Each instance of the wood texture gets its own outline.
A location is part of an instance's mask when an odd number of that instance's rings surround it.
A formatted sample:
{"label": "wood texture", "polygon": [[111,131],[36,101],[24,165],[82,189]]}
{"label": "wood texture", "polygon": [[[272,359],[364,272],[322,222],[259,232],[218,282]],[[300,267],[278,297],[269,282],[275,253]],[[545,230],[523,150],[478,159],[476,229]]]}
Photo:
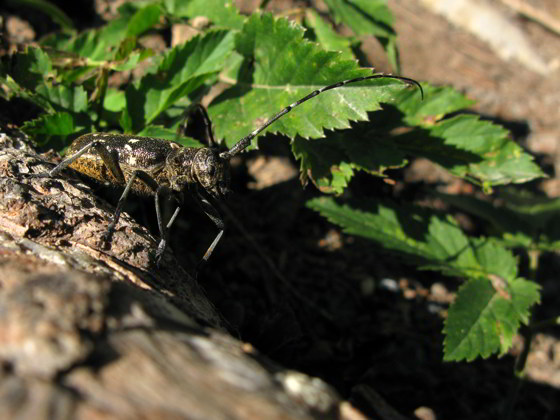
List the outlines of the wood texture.
{"label": "wood texture", "polygon": [[293,419],[332,418],[363,419],[362,415],[345,402],[324,382],[297,372],[287,371],[262,357],[249,345],[230,336],[221,318],[194,279],[181,269],[169,253],[160,271],[149,257],[157,242],[146,230],[124,214],[109,247],[100,238],[110,219],[111,207],[93,195],[89,187],[67,173],[55,179],[26,177],[24,173],[45,171],[50,167],[26,145],[26,139],[0,135],[0,362],[0,418],[34,419]]}

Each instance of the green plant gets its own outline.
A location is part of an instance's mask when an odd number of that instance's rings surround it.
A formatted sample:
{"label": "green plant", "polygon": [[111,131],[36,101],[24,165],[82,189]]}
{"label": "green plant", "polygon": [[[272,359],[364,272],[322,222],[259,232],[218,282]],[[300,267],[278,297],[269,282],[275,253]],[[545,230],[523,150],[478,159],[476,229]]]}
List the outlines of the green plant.
{"label": "green plant", "polygon": [[[551,218],[533,219],[534,212],[554,210],[555,202],[518,205],[499,211],[484,201],[461,197],[441,196],[446,201],[489,220],[501,235],[472,238],[464,233],[453,218],[428,209],[376,200],[347,199],[343,194],[351,179],[359,171],[382,177],[388,169],[403,168],[411,157],[426,157],[455,176],[475,184],[488,193],[496,186],[521,183],[544,176],[531,157],[509,138],[506,129],[473,115],[461,114],[445,118],[473,103],[452,88],[422,84],[426,98],[422,101],[418,90],[408,89],[395,80],[377,79],[323,94],[290,113],[265,131],[289,136],[294,157],[300,162],[302,182],[311,181],[326,195],[308,202],[308,206],[343,228],[345,232],[371,239],[387,250],[402,255],[409,264],[464,279],[445,324],[444,360],[470,360],[508,351],[521,324],[528,324],[531,306],[540,301],[537,283],[518,276],[518,262],[510,250],[513,246],[536,250],[557,248],[558,236],[551,232],[545,239],[541,233]],[[67,32],[48,36],[36,47],[29,46],[9,64],[3,64],[0,78],[4,100],[20,97],[36,105],[44,113],[22,126],[40,145],[63,149],[77,135],[97,130],[121,129],[126,132],[176,139],[172,127],[178,124],[186,107],[206,94],[218,81],[229,85],[208,107],[217,139],[223,139],[229,147],[286,105],[327,84],[372,73],[359,67],[354,58],[358,38],[341,38],[323,17],[311,9],[305,11],[305,24],[313,30],[315,44],[304,38],[303,28],[287,20],[258,12],[246,17],[239,14],[230,0],[165,0],[122,5],[119,17],[98,29],[79,34]],[[395,68],[398,62],[391,14],[383,0],[327,0],[334,21],[347,24],[357,36],[367,32],[380,38]],[[212,23],[190,40],[160,53],[140,46],[139,35],[202,15]],[[109,76],[133,70],[142,62],[146,71],[132,82],[118,87],[109,86]],[[180,139],[187,145],[197,144],[193,139]]]}

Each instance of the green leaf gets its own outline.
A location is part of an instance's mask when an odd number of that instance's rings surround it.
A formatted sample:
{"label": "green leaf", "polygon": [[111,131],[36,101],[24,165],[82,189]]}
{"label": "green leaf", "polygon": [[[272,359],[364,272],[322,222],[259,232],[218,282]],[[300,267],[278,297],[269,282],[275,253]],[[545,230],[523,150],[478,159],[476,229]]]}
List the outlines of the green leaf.
{"label": "green leaf", "polygon": [[442,218],[421,209],[405,205],[397,206],[393,204],[368,201],[356,205],[340,204],[332,198],[323,197],[308,201],[307,206],[316,211],[333,223],[342,227],[346,233],[363,237],[377,242],[387,250],[404,254],[411,262],[422,263],[430,269],[437,270],[449,275],[476,276],[491,274],[508,279],[515,278],[517,271],[517,262],[509,251],[484,238],[468,238],[451,217]]}
{"label": "green leaf", "polygon": [[59,51],[63,51],[67,54],[73,54],[88,59],[88,64],[99,65],[103,63],[95,63],[112,60],[115,54],[116,48],[126,37],[129,23],[128,18],[120,17],[113,20],[99,29],[88,30],[77,35],[70,36],[64,33],[55,34],[46,38],[42,42],[42,46],[47,46]]}
{"label": "green leaf", "polygon": [[522,148],[508,138],[508,132],[502,127],[487,121],[481,121],[477,115],[459,115],[420,129],[413,130],[393,138],[396,145],[402,150],[414,156],[425,157],[437,163],[455,175],[464,178],[481,185],[501,185],[509,183],[523,183],[545,175],[540,168],[533,161],[533,157],[524,152]]}
{"label": "green leaf", "polygon": [[382,37],[378,37],[378,39],[386,51],[389,62],[396,73],[399,74],[401,73],[401,70],[399,58],[399,53],[398,49],[396,36],[391,36],[386,38]]}
{"label": "green leaf", "polygon": [[43,0],[8,0],[7,3],[20,8],[26,8],[30,7],[40,11],[50,17],[55,23],[59,25],[64,29],[69,30],[73,29],[73,24],[70,18],[59,8],[50,2]]}
{"label": "green leaf", "polygon": [[50,112],[54,110],[66,110],[72,112],[81,112],[87,110],[87,94],[82,86],[70,87],[60,84],[53,86],[48,79],[54,75],[51,61],[49,57],[42,49],[34,47],[28,47],[24,54],[18,54],[15,59],[15,64],[11,71],[18,80],[13,80],[9,76],[3,80],[7,88],[15,95],[30,101],[38,105],[45,110]]}
{"label": "green leaf", "polygon": [[203,16],[209,19],[215,25],[219,27],[239,30],[242,28],[245,18],[240,15],[232,0],[193,0],[189,1],[177,0],[164,0],[164,4],[171,15],[180,18],[187,17],[191,18]]}
{"label": "green leaf", "polygon": [[53,114],[45,114],[34,120],[28,121],[22,126],[22,130],[26,133],[33,136],[35,142],[39,145],[44,145],[53,137],[57,137],[63,140],[68,136],[74,133],[76,129],[73,116],[65,111]]}
{"label": "green leaf", "polygon": [[304,181],[309,177],[321,191],[329,193],[341,193],[346,186],[353,175],[353,171],[347,160],[343,160],[342,150],[337,142],[327,142],[320,140],[310,142],[297,137],[292,144],[292,150],[295,157],[300,161],[300,172]]}
{"label": "green leaf", "polygon": [[305,24],[309,27],[313,29],[316,39],[325,50],[336,51],[341,51],[341,57],[345,59],[356,59],[352,50],[352,41],[347,37],[342,36],[335,32],[329,23],[324,20],[314,9],[306,9],[305,16]]}
{"label": "green leaf", "polygon": [[556,224],[560,211],[560,199],[547,197],[548,196],[538,195],[527,190],[521,190],[509,188],[501,191],[500,196],[504,201],[504,207],[508,210],[515,213],[518,218],[529,224],[536,231],[548,231],[552,224]]}
{"label": "green leaf", "polygon": [[120,116],[119,119],[119,124],[125,133],[132,133],[133,131],[133,123],[127,108],[125,107],[122,111]]}
{"label": "green leaf", "polygon": [[143,77],[140,82],[130,86],[126,92],[128,111],[133,122],[133,126],[137,129],[151,122],[160,114],[180,99],[197,89],[207,80],[220,71],[233,47],[233,33],[226,31],[214,31],[202,36],[198,36],[185,43],[174,48],[167,53],[158,68],[156,74],[149,74]]}
{"label": "green leaf", "polygon": [[393,17],[387,5],[387,0],[325,0],[325,2],[334,16],[337,23],[343,23],[347,26],[357,35],[371,35],[387,37],[393,36],[394,32],[392,28],[393,22]]}
{"label": "green leaf", "polygon": [[0,89],[0,93],[4,99],[9,101],[14,97],[18,97],[26,100],[47,111],[53,111],[53,108],[50,102],[40,95],[36,94],[34,91],[26,89],[18,84],[11,76],[7,75],[6,77],[0,77],[0,81],[2,84],[2,89]]}
{"label": "green leaf", "polygon": [[346,204],[341,204],[331,197],[322,197],[307,202],[306,206],[318,212],[329,221],[342,227],[345,233],[360,236],[383,245],[385,249],[407,255],[411,261],[437,262],[440,258],[434,251],[429,249],[425,237],[428,228],[429,216],[425,211],[404,206],[401,208],[387,203],[381,204],[370,201],[359,206],[353,206]]}
{"label": "green leaf", "polygon": [[309,177],[322,192],[340,194],[347,186],[355,171],[360,170],[382,176],[385,170],[403,167],[407,162],[403,153],[397,149],[391,140],[364,135],[358,126],[350,131],[339,131],[328,133],[326,138],[309,141],[296,137],[292,143],[292,150],[295,156],[300,162],[300,170],[303,181]]}
{"label": "green leaf", "polygon": [[425,269],[437,270],[447,275],[466,277],[469,281],[459,290],[457,300],[451,305],[445,328],[445,360],[472,360],[478,356],[487,357],[493,353],[503,354],[511,347],[513,335],[517,332],[521,322],[528,324],[529,308],[539,301],[539,285],[517,277],[517,262],[511,252],[486,238],[468,238],[451,218],[439,217],[424,210],[406,206],[397,206],[385,203],[368,202],[357,205],[340,204],[334,199],[324,197],[308,201],[307,206],[343,228],[345,232],[373,240],[387,250],[399,253],[410,262],[423,263]]}
{"label": "green leaf", "polygon": [[404,90],[396,94],[395,101],[395,105],[399,111],[405,114],[403,121],[409,125],[417,125],[429,127],[446,115],[455,112],[473,105],[475,101],[469,99],[456,90],[450,87],[435,87],[427,83],[422,83],[424,95],[423,101],[418,90]]}
{"label": "green leaf", "polygon": [[156,25],[159,21],[162,14],[161,7],[157,3],[152,3],[142,8],[135,13],[130,19],[127,26],[126,35],[129,36],[137,36]]}
{"label": "green leaf", "polygon": [[117,60],[124,60],[133,52],[137,45],[137,38],[134,36],[130,36],[122,40],[118,47],[117,51],[115,52],[114,59]]}
{"label": "green leaf", "polygon": [[[209,114],[214,122],[216,138],[226,138],[226,144],[230,146],[262,124],[283,108],[321,87],[347,79],[372,74],[368,70],[358,68],[356,62],[342,59],[339,54],[322,50],[315,44],[304,39],[302,28],[284,19],[276,19],[269,14],[251,16],[236,38],[236,50],[245,57],[247,74],[241,74],[235,86],[216,98],[209,108]],[[377,79],[359,83],[351,84],[324,93],[303,104],[270,126],[265,132],[280,132],[292,138],[297,134],[305,138],[319,138],[324,136],[324,129],[349,128],[349,121],[367,120],[367,112],[381,108],[378,102],[390,100],[398,91],[406,88],[403,83],[392,79]]]}
{"label": "green leaf", "polygon": [[76,113],[87,111],[88,102],[87,104],[87,94],[83,86],[68,87],[64,85],[59,85],[53,86],[49,84],[45,84],[37,87],[36,93],[50,102],[54,107],[54,109],[63,110]]}
{"label": "green leaf", "polygon": [[104,100],[103,107],[107,110],[113,112],[120,112],[125,108],[126,104],[125,92],[112,88],[108,88]]}
{"label": "green leaf", "polygon": [[[329,132],[325,139],[307,143],[301,139],[296,139],[292,146],[295,157],[301,160],[301,171],[303,179],[310,177],[323,192],[340,193],[347,185],[355,170],[362,170],[381,176],[386,169],[403,167],[410,155],[428,158],[454,174],[477,184],[489,186],[521,182],[545,175],[534,162],[533,158],[508,138],[508,132],[501,127],[472,115],[461,115],[438,122],[445,112],[453,112],[471,102],[450,88],[436,88],[426,85],[426,100],[422,101],[418,90],[402,89],[384,100],[392,105],[369,115],[371,124],[354,124],[351,131]],[[395,135],[405,123],[417,123],[423,127]],[[340,168],[343,163],[353,171],[344,171],[345,177],[340,178]]]}
{"label": "green leaf", "polygon": [[459,289],[455,303],[450,307],[444,330],[446,336],[444,342],[444,361],[473,360],[479,356],[487,358],[494,353],[505,354],[511,346],[513,338],[519,328],[521,323],[528,324],[529,308],[539,301],[539,285],[521,278],[517,278],[506,283],[496,279],[492,281],[482,278],[472,278]]}
{"label": "green leaf", "polygon": [[472,196],[461,196],[436,193],[438,197],[450,204],[468,212],[490,223],[494,232],[501,236],[505,245],[509,247],[535,247],[542,250],[560,250],[560,227],[557,221],[560,215],[560,199],[537,196],[527,191],[520,191],[509,189],[500,191],[498,196],[499,206],[488,200],[482,200]]}
{"label": "green leaf", "polygon": [[396,35],[392,27],[394,18],[385,0],[325,0],[325,2],[334,16],[336,23],[343,23],[351,29],[356,36],[365,35],[372,35],[376,36],[387,53],[392,67],[398,73],[400,70],[398,60],[398,53],[396,43]]}
{"label": "green leaf", "polygon": [[16,82],[24,88],[33,90],[38,86],[44,83],[52,74],[52,64],[48,55],[41,49],[36,47],[35,47],[29,46],[25,48],[23,53],[18,54],[13,58],[15,62],[10,72]]}

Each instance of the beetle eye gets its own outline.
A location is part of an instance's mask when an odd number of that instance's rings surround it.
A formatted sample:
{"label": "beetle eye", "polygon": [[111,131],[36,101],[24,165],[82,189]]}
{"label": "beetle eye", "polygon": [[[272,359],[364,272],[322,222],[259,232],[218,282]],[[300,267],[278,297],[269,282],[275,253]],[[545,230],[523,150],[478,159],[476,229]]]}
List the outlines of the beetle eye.
{"label": "beetle eye", "polygon": [[216,172],[216,164],[215,160],[211,157],[209,157],[206,161],[206,168],[207,172],[210,176],[214,176]]}

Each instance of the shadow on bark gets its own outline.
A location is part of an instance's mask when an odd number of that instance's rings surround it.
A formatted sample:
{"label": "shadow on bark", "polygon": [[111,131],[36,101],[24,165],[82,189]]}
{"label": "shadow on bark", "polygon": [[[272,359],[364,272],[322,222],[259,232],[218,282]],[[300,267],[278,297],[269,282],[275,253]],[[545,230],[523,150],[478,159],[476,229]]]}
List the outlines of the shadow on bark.
{"label": "shadow on bark", "polygon": [[108,246],[100,239],[112,216],[112,208],[92,194],[91,189],[68,171],[56,179],[28,177],[24,174],[44,172],[53,166],[34,152],[23,137],[0,135],[0,361],[0,418],[39,419],[98,418],[141,419],[258,419],[365,418],[323,382],[297,372],[284,370],[257,353],[251,346],[230,336],[223,320],[193,278],[174,262],[172,253],[167,253],[161,269],[156,268],[151,254],[157,245],[156,238],[124,213]]}

